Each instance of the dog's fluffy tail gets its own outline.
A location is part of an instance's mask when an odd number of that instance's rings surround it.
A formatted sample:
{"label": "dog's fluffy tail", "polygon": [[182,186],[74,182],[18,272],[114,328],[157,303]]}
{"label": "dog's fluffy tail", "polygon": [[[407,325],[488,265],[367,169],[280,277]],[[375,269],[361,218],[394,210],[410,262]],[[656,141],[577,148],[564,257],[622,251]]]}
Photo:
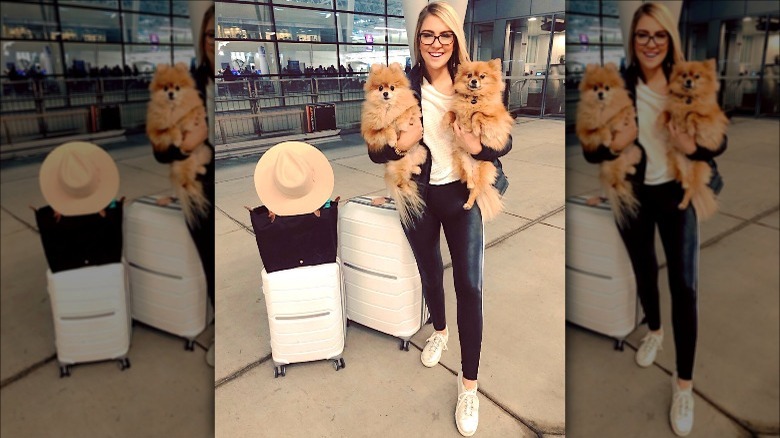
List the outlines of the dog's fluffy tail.
{"label": "dog's fluffy tail", "polygon": [[396,208],[398,212],[402,223],[405,228],[411,228],[415,219],[421,217],[425,208],[425,203],[418,193],[416,182],[410,180],[407,185],[400,187],[394,184],[388,184],[390,195],[394,199]]}
{"label": "dog's fluffy tail", "polygon": [[208,211],[211,206],[210,203],[203,193],[202,185],[199,181],[186,187],[178,186],[176,190],[176,194],[180,201],[180,204],[187,223],[190,228],[197,226],[199,218],[208,216]]}
{"label": "dog's fluffy tail", "polygon": [[610,188],[606,191],[606,196],[608,200],[617,224],[622,228],[626,225],[629,217],[635,217],[639,209],[639,202],[629,187],[623,187],[622,189]]}
{"label": "dog's fluffy tail", "polygon": [[717,199],[710,187],[706,186],[699,190],[697,190],[692,196],[691,200],[697,215],[697,220],[702,221],[708,219],[717,212],[719,207]]}
{"label": "dog's fluffy tail", "polygon": [[482,216],[483,222],[487,222],[492,220],[498,216],[503,211],[504,205],[500,195],[497,189],[491,185],[479,193],[476,199],[476,201],[480,208]]}

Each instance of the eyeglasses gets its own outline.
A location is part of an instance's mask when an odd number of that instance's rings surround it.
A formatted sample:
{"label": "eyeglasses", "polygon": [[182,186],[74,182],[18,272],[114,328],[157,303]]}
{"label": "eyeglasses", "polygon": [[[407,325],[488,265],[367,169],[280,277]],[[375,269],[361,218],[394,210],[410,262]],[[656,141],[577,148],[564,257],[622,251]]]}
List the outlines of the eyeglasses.
{"label": "eyeglasses", "polygon": [[432,33],[427,32],[423,32],[419,34],[420,42],[426,45],[432,45],[437,38],[441,45],[451,45],[454,41],[454,33],[448,32],[443,33],[437,36]]}
{"label": "eyeglasses", "polygon": [[646,32],[638,32],[634,34],[635,39],[638,44],[644,46],[649,44],[651,40],[654,41],[657,46],[663,46],[667,44],[669,39],[669,35],[666,31],[656,32],[653,36]]}
{"label": "eyeglasses", "polygon": [[209,41],[213,41],[215,38],[215,32],[213,31],[206,31],[204,35],[206,40]]}

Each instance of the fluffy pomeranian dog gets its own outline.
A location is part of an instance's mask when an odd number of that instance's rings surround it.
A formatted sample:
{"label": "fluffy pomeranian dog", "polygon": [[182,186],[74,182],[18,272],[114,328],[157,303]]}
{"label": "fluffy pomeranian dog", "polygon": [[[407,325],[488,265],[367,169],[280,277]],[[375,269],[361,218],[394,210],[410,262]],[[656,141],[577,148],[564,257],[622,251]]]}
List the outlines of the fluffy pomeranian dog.
{"label": "fluffy pomeranian dog", "polygon": [[[419,120],[422,116],[420,108],[404,72],[399,63],[393,63],[389,67],[379,64],[372,65],[364,90],[366,97],[362,107],[361,126],[361,133],[370,151],[379,151],[387,145],[395,148],[399,132],[406,131],[414,119]],[[412,180],[412,174],[418,175],[422,172],[420,165],[424,163],[427,157],[427,149],[418,143],[410,148],[401,159],[386,163],[385,182],[389,192],[394,200],[402,222],[406,227],[411,226],[415,218],[422,215],[425,205],[418,192],[417,183]]]}
{"label": "fluffy pomeranian dog", "polygon": [[[464,62],[459,65],[454,81],[455,98],[450,111],[445,114],[444,123],[451,125],[456,121],[465,132],[478,133],[483,147],[499,150],[503,149],[509,137],[513,123],[513,119],[504,106],[502,99],[504,84],[502,80],[502,64],[500,59],[494,59],[488,62],[482,61]],[[476,201],[479,206],[484,221],[493,220],[503,209],[503,203],[497,189],[493,186],[497,176],[497,170],[492,162],[474,159],[463,144],[456,139],[453,149],[453,163],[460,175],[461,182],[465,182],[469,190],[469,197],[462,207],[468,211]]]}
{"label": "fluffy pomeranian dog", "polygon": [[[602,145],[609,148],[616,132],[636,124],[636,113],[631,99],[615,64],[610,63],[603,67],[596,64],[589,64],[579,87],[580,99],[577,109],[576,132],[583,148],[587,152],[592,152]],[[641,161],[642,151],[638,146],[631,144],[624,149],[616,159],[602,162],[600,166],[600,182],[610,204],[617,223],[623,226],[628,216],[633,216],[638,212],[639,203],[630,184],[626,179],[626,174],[636,174],[635,165]]]}
{"label": "fluffy pomeranian dog", "polygon": [[[678,130],[694,137],[696,144],[711,150],[717,150],[722,143],[729,122],[717,103],[717,92],[719,88],[715,59],[697,62],[681,62],[676,64],[671,74],[668,87],[669,91],[666,107],[659,117],[659,128],[666,131],[669,122]],[[667,156],[677,179],[686,191],[682,201],[678,206],[682,211],[692,202],[699,219],[706,219],[718,210],[717,199],[708,184],[711,177],[711,168],[707,162],[690,160],[668,142]]]}
{"label": "fluffy pomeranian dog", "polygon": [[[175,66],[160,64],[150,85],[151,98],[147,108],[147,116],[146,131],[154,149],[159,152],[165,152],[171,145],[180,146],[185,133],[206,122],[205,108],[186,65],[178,62]],[[199,216],[205,216],[210,206],[203,189],[202,184],[196,176],[206,174],[206,167],[212,159],[211,149],[205,144],[200,144],[190,151],[182,151],[190,154],[187,159],[172,162],[170,178],[188,224],[195,225]],[[160,203],[171,202],[169,197]]]}

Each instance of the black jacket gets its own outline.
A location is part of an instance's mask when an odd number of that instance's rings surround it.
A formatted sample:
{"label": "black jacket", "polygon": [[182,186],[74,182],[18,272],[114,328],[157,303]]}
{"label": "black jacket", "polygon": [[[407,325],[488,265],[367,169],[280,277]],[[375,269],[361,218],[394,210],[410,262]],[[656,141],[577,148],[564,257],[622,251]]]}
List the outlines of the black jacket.
{"label": "black jacket", "polygon": [[[727,149],[728,138],[724,136],[723,142],[717,150],[713,151],[698,145],[693,153],[687,156],[690,160],[705,161],[710,161],[715,157],[722,154]],[[586,161],[597,164],[606,161],[610,161],[615,159],[618,155],[613,155],[609,148],[601,144],[598,148],[590,152],[583,151]],[[642,150],[642,157],[640,162],[636,167],[637,172],[633,175],[627,175],[626,178],[634,184],[644,184],[644,180],[647,163],[647,159],[644,147],[639,143],[638,138],[635,142]],[[636,88],[639,78],[637,72],[629,68],[624,75],[626,86],[633,103],[636,110]],[[637,115],[637,127],[638,125],[638,113]]]}
{"label": "black jacket", "polygon": [[[418,185],[418,190],[423,200],[427,200],[427,189],[429,185],[432,160],[431,154],[429,149],[421,139],[420,144],[428,150],[425,163],[421,166],[421,171],[420,175],[412,175],[412,177]],[[473,158],[484,161],[493,161],[506,154],[512,149],[512,136],[510,135],[508,140],[503,149],[499,151],[494,149],[483,146],[482,150],[479,154],[472,155]],[[395,153],[395,149],[387,145],[380,151],[373,151],[369,150],[369,156],[372,161],[376,163],[384,163],[402,158],[402,156]],[[408,76],[411,84],[411,88],[414,92],[421,108],[421,88],[423,76],[421,67],[418,63],[411,71]]]}

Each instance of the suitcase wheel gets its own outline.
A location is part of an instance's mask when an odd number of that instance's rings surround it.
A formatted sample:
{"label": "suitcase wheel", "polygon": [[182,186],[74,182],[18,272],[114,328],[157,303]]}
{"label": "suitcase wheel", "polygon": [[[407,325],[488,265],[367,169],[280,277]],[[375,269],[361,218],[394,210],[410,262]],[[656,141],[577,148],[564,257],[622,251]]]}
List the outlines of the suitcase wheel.
{"label": "suitcase wheel", "polygon": [[70,366],[68,365],[62,365],[58,368],[60,368],[60,378],[67,377],[71,376],[70,371]]}
{"label": "suitcase wheel", "polygon": [[186,340],[185,345],[185,350],[190,351],[194,351],[195,340]]}
{"label": "suitcase wheel", "polygon": [[620,351],[624,351],[624,340],[620,339],[616,339],[618,340],[615,340],[614,349]]}
{"label": "suitcase wheel", "polygon": [[410,341],[408,340],[401,340],[399,349],[405,351],[409,351],[409,345]]}
{"label": "suitcase wheel", "polygon": [[128,358],[123,358],[118,360],[118,365],[120,370],[123,371],[126,369],[129,369],[131,366],[130,362]]}
{"label": "suitcase wheel", "polygon": [[274,378],[278,378],[280,376],[284,377],[286,374],[286,366],[284,365],[280,365],[282,366],[274,367]]}
{"label": "suitcase wheel", "polygon": [[343,358],[339,358],[341,359],[337,359],[333,360],[335,370],[338,371],[343,368],[345,368],[345,362]]}

